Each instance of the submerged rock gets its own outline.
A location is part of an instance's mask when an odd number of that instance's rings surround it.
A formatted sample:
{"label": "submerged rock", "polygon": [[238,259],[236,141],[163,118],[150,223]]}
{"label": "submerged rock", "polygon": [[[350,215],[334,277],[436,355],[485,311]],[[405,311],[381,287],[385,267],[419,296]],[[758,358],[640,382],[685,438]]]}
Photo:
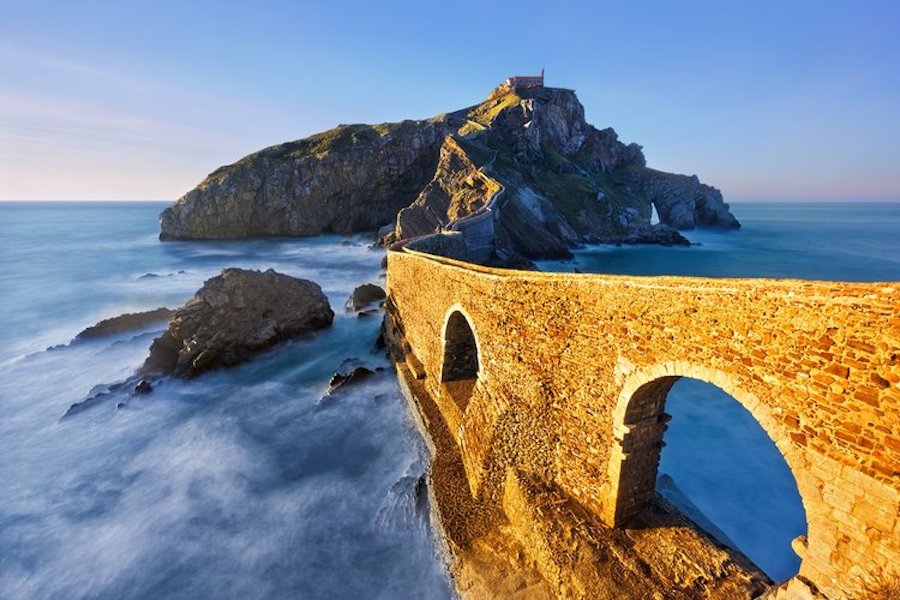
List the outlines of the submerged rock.
{"label": "submerged rock", "polygon": [[208,280],[193,298],[175,312],[165,333],[154,341],[150,349],[150,355],[142,368],[142,373],[169,373],[185,377],[191,377],[213,368],[238,364],[279,342],[332,325],[334,314],[321,288],[314,282],[291,277],[269,270],[264,272],[231,268]]}
{"label": "submerged rock", "polygon": [[173,310],[163,307],[154,310],[132,313],[127,313],[103,320],[94,325],[83,330],[75,337],[73,341],[81,341],[114,335],[143,328],[148,326],[166,321],[174,314]]}

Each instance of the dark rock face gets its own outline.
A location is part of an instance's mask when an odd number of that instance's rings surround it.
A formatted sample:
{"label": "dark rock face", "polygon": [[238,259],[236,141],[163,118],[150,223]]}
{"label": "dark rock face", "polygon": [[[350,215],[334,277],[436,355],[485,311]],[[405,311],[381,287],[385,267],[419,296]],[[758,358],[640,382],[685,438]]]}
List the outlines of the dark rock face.
{"label": "dark rock face", "polygon": [[328,392],[325,394],[330,395],[334,393],[339,389],[345,388],[361,382],[376,374],[374,371],[365,367],[360,366],[352,369],[346,372],[335,372],[329,382]]}
{"label": "dark rock face", "polygon": [[321,288],[313,282],[283,275],[271,270],[264,272],[226,268],[221,274],[206,281],[197,294],[174,314],[165,333],[153,342],[149,356],[142,368],[142,373],[168,373],[184,377],[191,377],[213,368],[238,364],[278,342],[330,326],[334,314]]}
{"label": "dark rock face", "polygon": [[656,224],[639,230],[620,239],[612,240],[616,243],[627,244],[654,244],[666,246],[691,246],[690,241],[682,235],[674,228],[663,224]]}
{"label": "dark rock face", "polygon": [[385,299],[386,295],[384,289],[377,285],[368,283],[359,286],[354,289],[346,304],[347,308],[354,311],[359,311],[368,305]]}
{"label": "dark rock face", "polygon": [[[332,232],[379,231],[379,239],[386,244],[450,230],[462,235],[452,244],[455,258],[488,264],[568,256],[571,246],[597,239],[634,239],[641,243],[656,243],[657,236],[640,234],[649,227],[653,205],[663,224],[679,229],[699,227],[736,228],[740,226],[716,189],[701,183],[695,176],[676,175],[648,169],[640,145],[622,143],[613,128],[597,129],[585,121],[584,110],[573,91],[559,88],[511,88],[500,86],[481,104],[429,120],[371,126],[359,125],[342,126],[306,139],[270,147],[215,172],[161,215],[161,239],[228,238],[262,235],[312,235]],[[661,243],[675,243],[670,235]]]}
{"label": "dark rock face", "polygon": [[270,147],[216,171],[162,213],[160,239],[222,239],[269,235],[295,236],[373,231],[394,220],[399,210],[408,205],[432,177],[440,146],[447,129],[447,118],[380,125],[347,125],[306,139]]}
{"label": "dark rock face", "polygon": [[135,313],[127,313],[101,321],[94,325],[85,329],[75,337],[75,342],[118,334],[136,330],[168,320],[175,313],[170,309],[162,307],[153,310]]}

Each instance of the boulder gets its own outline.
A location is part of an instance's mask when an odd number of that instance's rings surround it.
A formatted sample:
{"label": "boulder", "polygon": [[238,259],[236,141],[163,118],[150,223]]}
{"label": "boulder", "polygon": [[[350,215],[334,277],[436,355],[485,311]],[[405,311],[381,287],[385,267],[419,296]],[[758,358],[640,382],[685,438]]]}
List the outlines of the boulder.
{"label": "boulder", "polygon": [[193,298],[175,312],[165,333],[154,341],[150,349],[150,354],[142,368],[142,373],[167,373],[185,377],[191,377],[218,367],[234,365],[247,360],[257,353],[278,343],[331,325],[334,314],[321,288],[314,282],[295,278],[269,270],[264,272],[231,268],[223,270],[221,274],[206,281]]}
{"label": "boulder", "polygon": [[359,286],[354,289],[346,304],[348,310],[359,311],[368,305],[386,299],[386,294],[384,289],[377,285],[368,283]]}

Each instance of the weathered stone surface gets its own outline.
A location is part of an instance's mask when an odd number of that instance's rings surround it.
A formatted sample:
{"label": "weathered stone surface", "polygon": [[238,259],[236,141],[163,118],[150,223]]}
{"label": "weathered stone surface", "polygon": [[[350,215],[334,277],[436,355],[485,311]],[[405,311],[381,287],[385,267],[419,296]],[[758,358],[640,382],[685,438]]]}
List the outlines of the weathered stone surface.
{"label": "weathered stone surface", "polygon": [[373,303],[383,300],[386,296],[384,289],[377,285],[368,283],[359,286],[354,289],[346,304],[348,310],[358,311]]}
{"label": "weathered stone surface", "polygon": [[136,330],[167,321],[175,311],[162,307],[153,310],[134,313],[127,313],[103,320],[83,330],[75,337],[75,341],[80,341],[113,335]]}
{"label": "weathered stone surface", "polygon": [[501,188],[500,184],[483,173],[454,138],[448,135],[442,145],[435,174],[412,204],[398,213],[394,239],[406,239],[428,234],[446,227],[452,222],[472,214],[486,205]]}
{"label": "weathered stone surface", "polygon": [[[388,338],[399,366],[435,407],[426,417],[429,432],[441,424],[455,450],[463,484],[480,511],[499,510],[509,467],[551,487],[607,524],[625,528],[651,505],[665,419],[665,395],[679,377],[693,377],[720,387],[748,409],[776,444],[794,475],[807,517],[808,539],[795,542],[802,559],[800,575],[828,599],[861,597],[864,583],[900,576],[900,404],[900,284],[873,283],[606,276],[518,272],[477,266],[410,251],[388,253]],[[450,386],[444,378],[452,353],[450,319],[464,318],[473,337],[479,364],[473,379],[465,386]],[[457,510],[449,508],[444,520],[452,521]],[[465,506],[457,494],[451,503]]]}
{"label": "weathered stone surface", "polygon": [[[725,549],[658,499],[650,516],[636,527],[624,531],[601,524],[558,489],[532,481],[525,473],[510,467],[502,484],[502,497],[472,494],[454,427],[427,388],[428,379],[415,373],[412,359],[397,364],[400,383],[420,418],[417,422],[429,442],[432,454],[429,474],[432,509],[445,537],[446,550],[458,594],[467,600],[485,600],[508,597],[593,599],[597,598],[679,600],[752,598],[767,586],[768,579],[743,556]],[[402,336],[391,335],[392,343],[404,344]]]}
{"label": "weathered stone surface", "polygon": [[169,373],[186,377],[194,376],[213,368],[238,364],[278,342],[329,326],[334,316],[327,299],[318,285],[311,281],[298,279],[269,270],[264,272],[239,269],[224,269],[221,274],[206,281],[193,298],[175,312],[165,333],[153,342],[149,356],[141,371],[145,373]]}
{"label": "weathered stone surface", "polygon": [[410,121],[380,125],[347,125],[301,140],[270,147],[217,170],[163,212],[160,218],[160,239],[220,239],[267,235],[300,236],[375,230],[395,219],[398,211],[413,201],[433,175],[439,149],[448,128],[448,116],[425,121]]}

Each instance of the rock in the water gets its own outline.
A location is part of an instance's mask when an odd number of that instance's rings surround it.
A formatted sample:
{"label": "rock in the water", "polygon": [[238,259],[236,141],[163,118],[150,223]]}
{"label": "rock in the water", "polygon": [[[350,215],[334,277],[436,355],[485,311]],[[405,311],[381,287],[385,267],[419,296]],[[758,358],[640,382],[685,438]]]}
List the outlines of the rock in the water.
{"label": "rock in the water", "polygon": [[369,304],[383,300],[386,296],[384,289],[377,285],[366,283],[355,288],[347,302],[347,308],[354,311],[358,311],[364,308]]}
{"label": "rock in the water", "polygon": [[170,309],[162,307],[153,310],[134,313],[127,313],[101,321],[94,325],[85,329],[75,337],[75,341],[81,341],[114,335],[143,328],[157,323],[161,323],[169,319],[175,313]]}
{"label": "rock in the water", "polygon": [[358,366],[346,372],[335,372],[329,382],[329,387],[326,394],[330,395],[339,389],[343,389],[352,385],[362,382],[375,374],[375,371],[362,366]]}
{"label": "rock in the water", "polygon": [[616,241],[623,244],[654,244],[666,246],[690,246],[691,242],[674,228],[660,223],[643,228]]}
{"label": "rock in the water", "polygon": [[311,281],[294,278],[269,270],[264,272],[238,269],[224,269],[221,274],[208,280],[192,299],[175,312],[165,333],[153,342],[149,356],[141,371],[145,373],[169,373],[190,378],[212,368],[238,364],[278,342],[329,326],[332,322],[334,314],[321,288]]}
{"label": "rock in the water", "polygon": [[148,379],[143,379],[135,386],[134,391],[135,394],[147,394],[151,392],[153,388],[151,383]]}
{"label": "rock in the water", "polygon": [[724,202],[720,191],[714,187],[701,183],[696,175],[689,176],[667,173],[645,168],[639,175],[634,175],[632,181],[636,189],[656,206],[661,222],[680,230],[689,230],[698,227],[708,227],[724,229],[740,229],[740,222],[729,212],[729,205]]}

